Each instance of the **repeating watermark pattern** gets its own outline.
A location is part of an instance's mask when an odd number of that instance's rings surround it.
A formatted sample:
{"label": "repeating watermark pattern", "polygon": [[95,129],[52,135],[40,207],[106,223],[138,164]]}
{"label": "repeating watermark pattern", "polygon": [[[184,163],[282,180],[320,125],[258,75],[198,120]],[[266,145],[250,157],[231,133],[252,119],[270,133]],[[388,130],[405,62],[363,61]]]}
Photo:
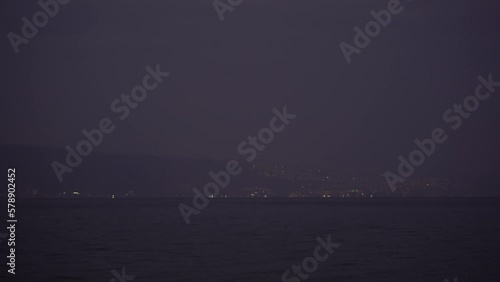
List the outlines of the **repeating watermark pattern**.
{"label": "repeating watermark pattern", "polygon": [[224,13],[229,12],[231,12],[244,1],[242,0],[224,0],[228,3],[224,3],[223,0],[214,0],[212,4],[221,22],[225,21],[224,20]]}
{"label": "repeating watermark pattern", "polygon": [[[410,153],[407,160],[401,155],[398,156],[399,163],[398,167],[397,174],[387,170],[384,174],[386,181],[393,193],[396,189],[396,184],[405,182],[407,178],[411,176],[415,171],[415,167],[421,166],[425,162],[426,158],[434,154],[437,144],[443,144],[449,137],[442,128],[435,128],[431,133],[431,137],[423,140],[415,139],[414,142],[417,148]],[[444,122],[450,124],[453,131],[458,130],[462,125],[464,119],[470,118],[471,114],[479,108],[480,102],[488,99],[495,90],[496,87],[500,87],[500,82],[494,81],[491,73],[486,80],[483,76],[478,76],[479,84],[476,86],[474,95],[467,96],[461,104],[455,103],[452,108],[446,110],[442,115]]]}
{"label": "repeating watermark pattern", "polygon": [[68,4],[71,0],[39,0],[38,3],[42,10],[35,12],[32,17],[32,21],[25,17],[22,17],[21,20],[24,23],[21,29],[22,36],[17,34],[13,32],[9,32],[7,36],[10,42],[15,53],[18,54],[19,52],[19,44],[28,44],[30,39],[32,39],[39,33],[39,28],[43,28],[47,25],[49,21],[49,15],[52,19],[59,13],[60,9],[60,5]]}
{"label": "repeating watermark pattern", "polygon": [[390,23],[393,15],[396,15],[402,12],[404,9],[399,0],[390,0],[387,5],[387,10],[383,9],[378,12],[371,10],[370,13],[374,19],[374,20],[367,22],[365,26],[364,31],[357,26],[354,27],[355,34],[353,40],[354,46],[350,44],[343,41],[339,45],[340,48],[348,64],[350,64],[352,60],[351,57],[354,54],[360,54],[362,49],[366,48],[370,44],[371,40],[379,35],[383,27],[387,27]]}
{"label": "repeating watermark pattern", "polygon": [[[242,172],[242,168],[236,160],[231,160],[226,163],[226,167],[225,171],[219,171],[218,173],[210,172],[209,175],[213,181],[206,184],[203,189],[203,194],[199,189],[195,188],[192,190],[194,194],[192,201],[193,207],[190,206],[184,203],[180,203],[178,207],[183,218],[186,224],[190,224],[190,216],[194,214],[198,215],[200,211],[207,207],[209,203],[208,198],[218,197],[221,188],[224,189],[229,185],[231,176],[237,176]],[[276,115],[270,119],[269,126],[261,129],[256,136],[248,136],[248,142],[246,141],[241,142],[238,147],[238,153],[243,156],[248,155],[247,162],[251,162],[257,157],[257,151],[261,151],[265,149],[267,144],[271,143],[274,139],[274,134],[277,133],[282,132],[292,119],[296,118],[297,114],[288,114],[286,104],[281,112],[275,108],[271,111]],[[278,120],[282,121],[280,126],[277,125]]]}
{"label": "repeating watermark pattern", "polygon": [[[287,270],[282,274],[281,278],[283,282],[299,282],[302,280],[306,280],[311,276],[309,275],[313,273],[317,270],[319,265],[318,262],[323,262],[327,260],[334,251],[334,249],[339,248],[341,244],[331,242],[331,235],[328,235],[326,243],[320,236],[316,239],[319,245],[314,249],[313,256],[304,258],[301,265],[292,265],[291,270]],[[322,254],[319,252],[323,250],[327,251]],[[305,272],[307,273],[302,272],[302,268]],[[291,275],[291,272],[296,275]]]}
{"label": "repeating watermark pattern", "polygon": [[114,276],[114,278],[112,278],[108,281],[111,282],[122,282],[131,281],[135,279],[135,276],[131,276],[126,274],[126,271],[124,266],[121,270],[121,273],[120,273],[114,269],[112,270],[111,271],[111,272]]}
{"label": "repeating watermark pattern", "polygon": [[[83,129],[81,132],[85,138],[76,144],[76,150],[69,145],[65,147],[67,154],[65,160],[65,164],[55,161],[52,162],[52,167],[60,183],[63,181],[63,174],[73,172],[74,168],[78,167],[82,162],[84,157],[89,156],[92,152],[94,147],[98,147],[103,142],[104,134],[109,134],[114,131],[116,127],[111,119],[106,117],[100,120],[98,128],[89,130]],[[148,92],[156,89],[170,73],[160,71],[160,64],[157,64],[154,70],[150,65],[145,68],[148,74],[143,77],[142,81],[142,85],[138,85],[132,88],[131,94],[121,94],[120,99],[116,99],[111,103],[110,108],[112,112],[119,115],[118,119],[122,121],[126,119],[130,114],[131,110],[136,109],[141,101],[142,102],[147,98]]]}

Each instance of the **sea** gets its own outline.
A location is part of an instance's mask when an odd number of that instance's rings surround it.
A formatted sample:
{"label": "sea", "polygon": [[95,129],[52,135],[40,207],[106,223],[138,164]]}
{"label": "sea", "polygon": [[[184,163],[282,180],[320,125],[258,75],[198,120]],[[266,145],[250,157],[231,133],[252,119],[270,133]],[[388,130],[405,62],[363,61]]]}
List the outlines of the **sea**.
{"label": "sea", "polygon": [[[15,274],[8,273],[7,256],[10,250],[5,239],[1,239],[0,281],[47,282],[70,281],[114,282],[223,281],[291,281],[359,282],[380,281],[389,282],[500,281],[500,199],[456,198],[318,199],[210,199],[209,205],[190,217],[190,224],[186,224],[178,208],[180,202],[192,206],[192,199],[184,198],[154,199],[125,198],[105,199],[20,199],[16,200],[15,261]],[[314,260],[314,253],[321,240],[341,244],[331,253],[320,247],[320,255],[329,254],[323,261]],[[283,275],[287,270],[289,274],[283,279]],[[3,227],[0,233],[8,233]]]}

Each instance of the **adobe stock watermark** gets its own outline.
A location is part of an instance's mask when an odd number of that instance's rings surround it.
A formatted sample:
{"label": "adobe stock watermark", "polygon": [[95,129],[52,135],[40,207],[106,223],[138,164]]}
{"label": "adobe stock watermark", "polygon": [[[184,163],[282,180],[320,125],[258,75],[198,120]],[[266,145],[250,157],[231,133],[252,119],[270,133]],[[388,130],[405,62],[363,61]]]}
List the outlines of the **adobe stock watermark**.
{"label": "adobe stock watermark", "polygon": [[114,278],[112,278],[108,281],[111,282],[122,282],[131,281],[135,279],[135,276],[131,276],[126,274],[126,271],[124,266],[121,270],[121,273],[117,272],[115,269],[111,270],[111,272],[114,276]]}
{"label": "adobe stock watermark", "polygon": [[379,35],[383,27],[387,27],[390,23],[392,19],[392,16],[401,13],[404,9],[399,0],[390,0],[387,5],[387,10],[380,10],[378,13],[371,9],[370,13],[374,19],[374,20],[367,22],[365,26],[364,31],[357,26],[354,27],[355,34],[353,40],[355,47],[344,41],[339,44],[339,46],[348,64],[350,64],[352,60],[351,57],[354,54],[360,54],[362,49],[366,48],[370,44],[371,40]]}
{"label": "adobe stock watermark", "polygon": [[[226,169],[215,173],[213,171],[209,172],[209,176],[213,181],[206,184],[203,189],[203,193],[197,188],[193,188],[194,195],[192,201],[193,207],[181,202],[178,207],[183,218],[186,224],[190,224],[190,216],[199,214],[201,210],[207,207],[209,203],[208,198],[218,197],[221,189],[226,188],[229,184],[232,176],[237,176],[242,172],[242,168],[236,160],[231,160],[226,163]],[[251,162],[256,158],[257,152],[265,149],[267,144],[271,143],[274,139],[274,134],[282,132],[292,119],[295,119],[297,115],[287,113],[287,108],[285,105],[281,112],[275,108],[271,111],[276,115],[270,119],[269,126],[261,129],[256,136],[248,136],[248,142],[244,141],[240,143],[237,149],[239,154],[243,156],[247,155],[246,161]],[[281,124],[277,125],[278,119]]]}
{"label": "adobe stock watermark", "polygon": [[[301,265],[292,265],[291,269],[294,275],[291,275],[291,270],[287,270],[282,274],[281,278],[283,282],[299,282],[302,280],[307,280],[313,272],[314,272],[318,269],[319,263],[317,262],[323,262],[327,260],[334,251],[333,249],[340,248],[341,244],[331,242],[331,235],[328,235],[326,243],[322,238],[318,237],[316,239],[319,244],[313,251],[313,256],[304,258]],[[324,251],[324,253],[320,255],[320,251]],[[301,270],[303,269],[306,273]]]}
{"label": "adobe stock watermark", "polygon": [[[81,132],[84,138],[76,144],[76,150],[68,145],[65,148],[67,152],[64,165],[57,161],[52,161],[52,167],[60,183],[63,181],[63,174],[73,172],[74,168],[78,167],[82,162],[84,157],[89,156],[92,152],[94,147],[98,147],[103,142],[105,134],[109,134],[114,131],[116,127],[110,118],[106,117],[100,120],[98,127],[90,130],[83,129]],[[130,114],[130,112],[138,107],[139,103],[144,101],[147,97],[149,91],[153,91],[162,83],[164,78],[168,77],[170,73],[160,71],[160,64],[157,64],[154,70],[150,65],[146,67],[147,74],[142,78],[142,84],[132,88],[130,94],[121,94],[120,99],[116,99],[111,103],[110,108],[112,112],[118,115],[118,119],[122,121],[126,119]]]}
{"label": "adobe stock watermark", "polygon": [[[224,20],[224,13],[229,12],[233,12],[236,7],[240,5],[243,1],[244,0],[214,0],[212,4],[221,22],[225,21]],[[225,1],[226,3],[222,2]]]}
{"label": "adobe stock watermark", "polygon": [[10,42],[15,53],[18,54],[19,52],[19,44],[28,44],[29,40],[34,38],[38,34],[39,28],[43,28],[47,25],[49,21],[49,15],[52,19],[59,13],[60,9],[60,5],[64,5],[68,4],[71,0],[39,0],[38,4],[41,8],[41,10],[34,13],[32,17],[32,21],[25,17],[20,18],[24,24],[21,29],[22,36],[17,34],[13,32],[10,32],[6,35]]}
{"label": "adobe stock watermark", "polygon": [[[449,138],[444,129],[440,128],[435,128],[431,133],[431,137],[423,140],[415,139],[414,142],[417,148],[410,153],[407,160],[401,155],[398,156],[399,163],[398,168],[398,175],[386,170],[384,174],[386,181],[393,193],[396,189],[395,185],[398,183],[404,183],[415,171],[415,167],[421,166],[426,161],[426,156],[429,157],[435,152],[437,145],[445,142]],[[453,108],[447,109],[442,115],[445,123],[450,124],[452,130],[458,130],[462,125],[464,119],[470,118],[471,114],[479,108],[480,102],[486,100],[495,92],[495,88],[500,87],[500,81],[493,81],[492,74],[489,74],[487,79],[482,76],[478,76],[479,84],[476,86],[474,95],[467,96],[461,104],[454,103]]]}

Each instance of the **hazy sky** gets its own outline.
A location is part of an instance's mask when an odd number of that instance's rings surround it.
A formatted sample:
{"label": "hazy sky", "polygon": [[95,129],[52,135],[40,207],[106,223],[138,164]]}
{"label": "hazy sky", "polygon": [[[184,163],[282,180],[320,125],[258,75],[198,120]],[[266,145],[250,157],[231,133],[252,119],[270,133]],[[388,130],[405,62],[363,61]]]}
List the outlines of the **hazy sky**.
{"label": "hazy sky", "polygon": [[[198,157],[237,156],[237,144],[269,123],[272,108],[287,105],[289,112],[299,115],[258,157],[272,160],[322,164],[342,168],[383,171],[387,166],[395,166],[398,154],[407,155],[414,147],[414,138],[427,138],[435,127],[447,127],[442,118],[443,112],[474,92],[478,76],[491,74],[500,82],[500,4],[496,1],[449,0],[401,2],[404,8],[379,35],[348,65],[339,47],[341,41],[353,44],[354,26],[364,27],[371,18],[370,11],[384,9],[388,1],[319,0],[315,1],[280,0],[270,1],[245,0],[221,22],[210,1],[192,0],[104,1],[98,0],[73,1],[61,6],[58,14],[15,54],[6,35],[10,32],[20,33],[23,15],[29,18],[40,9],[36,1],[1,1],[3,39],[0,45],[3,69],[2,130],[0,144],[27,144],[62,148],[67,145],[74,146],[82,137],[81,130],[96,128],[101,118],[117,116],[109,110],[111,102],[143,81],[146,65],[158,65],[172,74],[134,110],[126,120],[116,123],[117,129],[107,136],[96,151]],[[478,173],[500,167],[499,90],[489,99],[455,132],[450,132],[449,140],[439,147],[427,166]]]}

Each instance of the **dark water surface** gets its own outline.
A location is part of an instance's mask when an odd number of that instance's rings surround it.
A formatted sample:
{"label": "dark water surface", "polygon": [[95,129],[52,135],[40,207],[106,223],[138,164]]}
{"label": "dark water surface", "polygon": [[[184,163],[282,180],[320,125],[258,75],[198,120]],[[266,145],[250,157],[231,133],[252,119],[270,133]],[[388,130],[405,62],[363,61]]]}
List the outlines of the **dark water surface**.
{"label": "dark water surface", "polygon": [[177,206],[181,202],[190,203],[190,199],[84,199],[28,200],[18,199],[16,212],[19,221],[17,225],[16,276],[5,279],[6,267],[4,255],[7,251],[4,241],[1,246],[2,254],[1,281],[110,281],[114,277],[110,270],[126,267],[126,274],[137,276],[133,281],[281,281],[281,275],[294,264],[301,264],[305,257],[313,256],[317,237],[325,238],[330,234],[341,246],[311,274],[307,281],[400,281],[438,282],[458,276],[458,281],[500,281],[500,201],[480,199],[409,199],[331,200],[242,200],[236,199],[214,200],[198,215],[191,216],[191,225],[185,225]]}

